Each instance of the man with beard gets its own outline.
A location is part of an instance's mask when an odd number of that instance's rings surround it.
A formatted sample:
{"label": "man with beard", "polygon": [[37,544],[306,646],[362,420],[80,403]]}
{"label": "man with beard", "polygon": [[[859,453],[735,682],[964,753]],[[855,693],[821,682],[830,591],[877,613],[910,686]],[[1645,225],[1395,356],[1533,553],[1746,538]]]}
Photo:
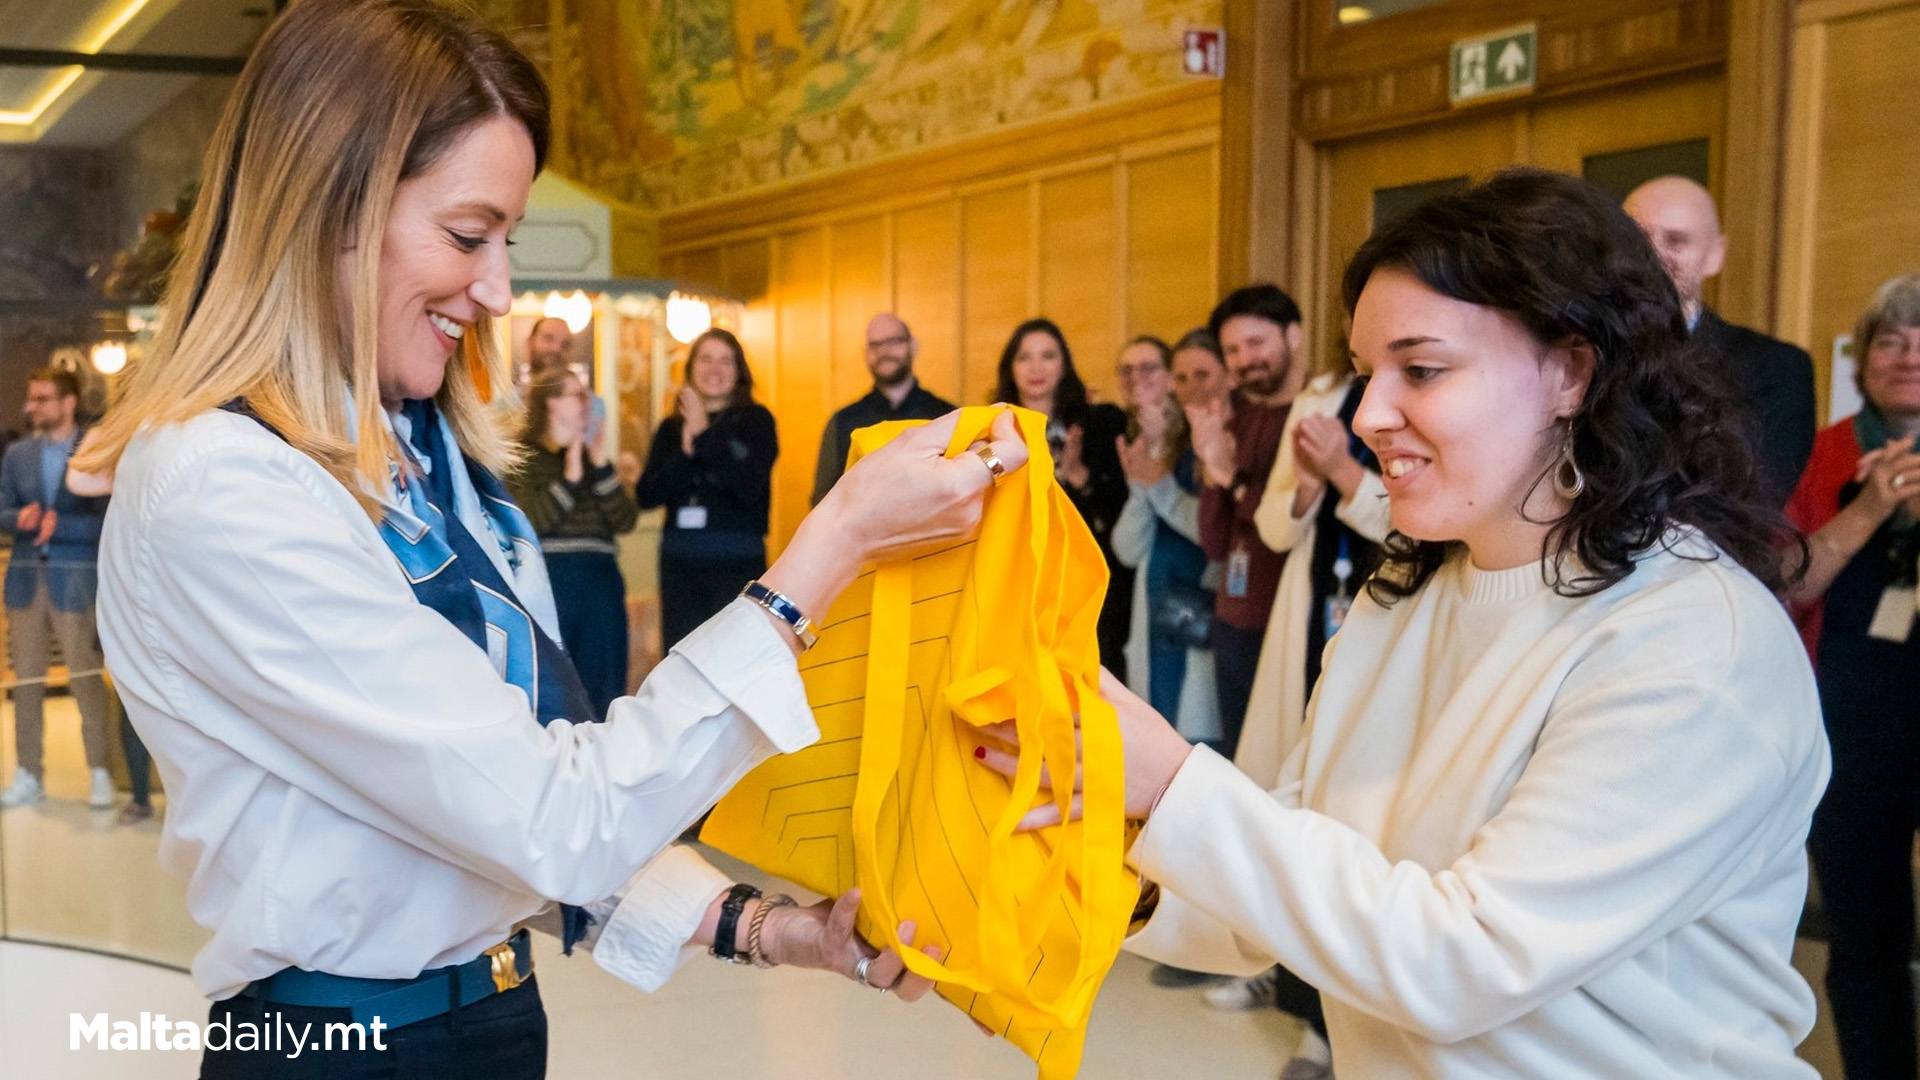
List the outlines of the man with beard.
{"label": "man with beard", "polygon": [[853,431],[884,421],[916,419],[931,421],[956,407],[919,386],[912,369],[918,345],[906,323],[890,313],[881,313],[871,318],[866,331],[866,363],[873,380],[873,389],[864,397],[833,414],[823,434],[811,502],[817,504],[844,472]]}
{"label": "man with beard", "polygon": [[1211,313],[1208,326],[1221,345],[1234,389],[1231,397],[1188,411],[1194,451],[1204,479],[1200,508],[1201,544],[1208,557],[1224,569],[1211,633],[1222,732],[1220,752],[1231,757],[1237,746],[1280,573],[1287,557],[1262,543],[1254,518],[1275,460],[1296,385],[1295,356],[1302,344],[1301,312],[1294,300],[1275,285],[1258,283],[1232,292]]}
{"label": "man with beard", "polygon": [[45,797],[42,741],[44,692],[52,642],[57,635],[68,669],[68,685],[81,714],[84,751],[91,775],[88,805],[97,809],[112,806],[113,790],[107,769],[109,710],[95,620],[98,550],[107,497],[80,497],[66,486],[67,463],[82,435],[76,419],[80,385],[72,371],[48,368],[31,376],[24,411],[33,434],[10,445],[0,463],[0,515],[14,527],[13,554],[5,577],[5,602],[12,667],[18,682],[14,689],[18,765],[11,783],[0,795],[0,806],[11,807],[38,802]]}
{"label": "man with beard", "polygon": [[1711,194],[1692,179],[1665,175],[1646,182],[1630,193],[1623,207],[1647,235],[1678,292],[1693,337],[1722,360],[1755,425],[1753,445],[1764,491],[1773,506],[1783,505],[1795,487],[1810,456],[1817,427],[1812,362],[1806,351],[1748,328],[1727,323],[1702,303],[1702,285],[1723,268],[1726,243]]}

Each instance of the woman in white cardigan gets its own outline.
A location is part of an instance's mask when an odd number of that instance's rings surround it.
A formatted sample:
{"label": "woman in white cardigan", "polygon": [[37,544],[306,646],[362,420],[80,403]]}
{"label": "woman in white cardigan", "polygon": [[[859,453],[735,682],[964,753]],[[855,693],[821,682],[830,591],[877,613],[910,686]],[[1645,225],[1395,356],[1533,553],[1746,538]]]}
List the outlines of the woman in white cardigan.
{"label": "woman in white cardigan", "polygon": [[1677,296],[1646,239],[1605,192],[1571,176],[1517,168],[1409,211],[1363,244],[1343,280],[1357,370],[1370,377],[1354,426],[1381,461],[1393,527],[1383,562],[1331,644],[1300,741],[1269,793],[1208,749],[1192,747],[1114,680],[1103,689],[1121,714],[1130,815],[1146,819],[1128,858],[1158,890],[1128,948],[1154,959],[1240,975],[1280,962],[1322,993],[1336,1074],[1373,1080],[1552,1077],[1556,1080],[1800,1080],[1817,1074],[1793,1052],[1814,1021],[1815,1000],[1790,960],[1808,877],[1803,842],[1830,767],[1810,665],[1774,592],[1786,578],[1778,513],[1764,508],[1728,378],[1690,342]]}
{"label": "woman in white cardigan", "polygon": [[[1386,493],[1373,456],[1363,448],[1354,453],[1350,421],[1359,393],[1349,358],[1341,357],[1334,369],[1315,376],[1295,398],[1255,521],[1263,542],[1275,551],[1292,554],[1282,571],[1234,764],[1256,781],[1270,788],[1298,737],[1318,660],[1317,647],[1324,645],[1377,562],[1377,548],[1390,531]],[[1334,550],[1329,568],[1337,583],[1330,596],[1315,587],[1319,533],[1329,499],[1346,551]]]}

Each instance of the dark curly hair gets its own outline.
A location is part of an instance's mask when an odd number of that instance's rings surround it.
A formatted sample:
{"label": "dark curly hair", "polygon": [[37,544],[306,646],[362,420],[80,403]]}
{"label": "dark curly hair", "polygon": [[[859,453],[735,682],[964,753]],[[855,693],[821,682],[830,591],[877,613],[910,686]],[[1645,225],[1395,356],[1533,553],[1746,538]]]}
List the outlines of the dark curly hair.
{"label": "dark curly hair", "polygon": [[1089,400],[1086,385],[1077,372],[1070,349],[1059,326],[1048,318],[1032,318],[1017,326],[1007,340],[997,365],[994,402],[1020,403],[1019,389],[1013,375],[1013,365],[1025,337],[1032,333],[1043,333],[1053,338],[1062,357],[1062,373],[1055,395],[1052,417],[1064,423],[1081,422],[1089,411]]}
{"label": "dark curly hair", "polygon": [[[1695,528],[1775,592],[1790,574],[1781,550],[1791,530],[1761,495],[1749,418],[1719,357],[1691,340],[1677,292],[1640,229],[1602,189],[1574,177],[1537,169],[1512,167],[1467,190],[1439,195],[1384,227],[1363,245],[1344,272],[1343,299],[1350,314],[1376,269],[1402,268],[1445,297],[1508,312],[1541,343],[1584,342],[1596,352],[1593,373],[1582,404],[1571,420],[1574,458],[1585,477],[1584,490],[1552,525],[1543,544],[1544,574],[1555,591],[1566,596],[1594,595],[1632,574],[1636,555],[1662,543],[1676,525]],[[1385,561],[1367,588],[1384,605],[1421,589],[1457,542],[1415,540],[1395,531],[1384,545]]]}

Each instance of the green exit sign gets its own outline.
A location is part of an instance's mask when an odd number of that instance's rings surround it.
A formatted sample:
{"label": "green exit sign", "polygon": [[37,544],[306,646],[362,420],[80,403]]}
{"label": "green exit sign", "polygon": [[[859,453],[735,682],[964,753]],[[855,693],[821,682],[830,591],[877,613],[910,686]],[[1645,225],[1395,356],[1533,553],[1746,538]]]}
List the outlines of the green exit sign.
{"label": "green exit sign", "polygon": [[1534,86],[1537,68],[1537,25],[1528,25],[1454,43],[1451,48],[1450,101],[1458,104],[1489,96],[1529,90]]}

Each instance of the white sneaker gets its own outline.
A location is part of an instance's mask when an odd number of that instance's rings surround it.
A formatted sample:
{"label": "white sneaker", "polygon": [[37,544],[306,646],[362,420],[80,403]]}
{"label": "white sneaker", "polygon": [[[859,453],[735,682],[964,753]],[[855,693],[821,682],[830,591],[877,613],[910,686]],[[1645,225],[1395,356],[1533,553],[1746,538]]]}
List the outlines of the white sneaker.
{"label": "white sneaker", "polygon": [[1205,991],[1204,997],[1211,1007],[1224,1011],[1248,1011],[1259,1008],[1273,1008],[1276,1002],[1278,978],[1277,969],[1272,969],[1257,975],[1233,980]]}
{"label": "white sneaker", "polygon": [[43,800],[46,794],[43,786],[39,780],[23,768],[17,768],[13,783],[0,794],[0,808],[10,808],[36,803]]}
{"label": "white sneaker", "polygon": [[1302,1038],[1292,1057],[1284,1066],[1279,1075],[1279,1080],[1334,1080],[1332,1067],[1330,1046],[1316,1031],[1309,1027],[1303,1032]]}
{"label": "white sneaker", "polygon": [[88,806],[97,809],[111,808],[114,802],[115,794],[109,772],[104,768],[95,767],[91,770],[92,776],[91,788],[88,800]]}

